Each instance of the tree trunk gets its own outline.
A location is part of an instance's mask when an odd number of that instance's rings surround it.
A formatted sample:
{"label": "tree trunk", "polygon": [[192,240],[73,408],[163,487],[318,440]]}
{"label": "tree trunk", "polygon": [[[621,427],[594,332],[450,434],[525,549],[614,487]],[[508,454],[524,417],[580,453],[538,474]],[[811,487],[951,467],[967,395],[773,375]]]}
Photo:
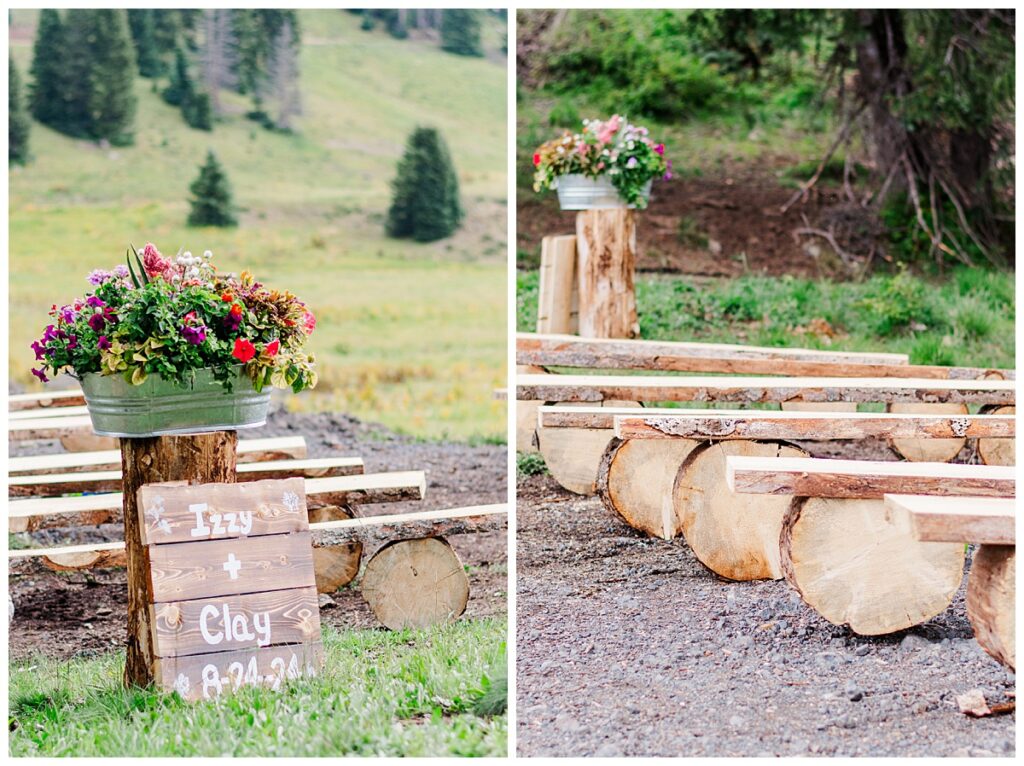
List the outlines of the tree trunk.
{"label": "tree trunk", "polygon": [[634,338],[639,336],[634,280],[636,249],[636,230],[635,211],[623,207],[611,209],[587,210],[578,212],[576,222],[577,275],[578,281],[578,320],[579,334],[584,337],[615,338]]}
{"label": "tree trunk", "polygon": [[126,686],[147,686],[154,681],[154,651],[150,617],[151,602],[148,548],[142,544],[140,519],[137,504],[137,491],[142,485],[161,482],[213,483],[230,483],[236,481],[237,434],[232,430],[184,436],[172,436],[121,440],[122,467],[124,494],[124,516],[128,593],[128,622],[127,651],[124,680]]}

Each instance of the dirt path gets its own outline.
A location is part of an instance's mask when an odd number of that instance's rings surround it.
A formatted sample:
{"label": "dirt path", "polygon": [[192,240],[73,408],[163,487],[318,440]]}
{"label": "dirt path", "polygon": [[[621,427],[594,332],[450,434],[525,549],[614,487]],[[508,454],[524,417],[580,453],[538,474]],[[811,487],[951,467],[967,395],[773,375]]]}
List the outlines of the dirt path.
{"label": "dirt path", "polygon": [[[460,444],[421,443],[345,416],[325,414],[297,415],[275,412],[267,426],[245,436],[301,435],[306,438],[309,456],[362,455],[367,472],[395,470],[425,470],[428,488],[424,502],[399,503],[368,509],[369,513],[399,513],[506,501],[506,452],[503,446],[472,447]],[[16,661],[39,653],[57,659],[101,653],[124,646],[126,587],[123,569],[54,573],[37,564],[10,576],[9,589],[17,610],[9,632],[10,658]],[[506,611],[507,553],[505,532],[456,536],[449,539],[470,572],[471,594],[465,617],[503,616]],[[349,584],[320,610],[323,623],[340,628],[380,629],[357,589]],[[120,523],[35,533],[36,545],[54,545],[121,539],[123,530]],[[34,452],[59,451],[58,445],[48,444],[35,446]],[[32,454],[28,449],[16,454]]]}
{"label": "dirt path", "polygon": [[698,562],[681,539],[669,542],[644,537],[611,515],[598,500],[571,495],[548,477],[533,477],[519,482],[517,563],[518,749],[520,755],[648,756],[803,755],[1013,755],[1015,716],[970,719],[957,711],[955,696],[975,687],[983,689],[989,702],[1002,701],[1014,688],[1014,676],[986,655],[975,642],[965,614],[963,587],[949,610],[921,627],[882,638],[862,638],[827,623],[801,602],[785,582],[727,583],[716,578]]}

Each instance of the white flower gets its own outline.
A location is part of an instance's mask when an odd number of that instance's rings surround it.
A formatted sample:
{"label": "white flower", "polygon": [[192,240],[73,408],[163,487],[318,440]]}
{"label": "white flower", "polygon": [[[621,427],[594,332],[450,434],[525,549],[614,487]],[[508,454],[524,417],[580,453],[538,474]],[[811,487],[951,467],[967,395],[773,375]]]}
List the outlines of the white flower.
{"label": "white flower", "polygon": [[182,697],[186,697],[188,695],[190,688],[190,683],[188,677],[181,672],[177,677],[174,683],[174,688]]}
{"label": "white flower", "polygon": [[206,260],[210,260],[213,256],[212,251],[208,250],[206,250],[205,252],[204,250],[203,258]]}

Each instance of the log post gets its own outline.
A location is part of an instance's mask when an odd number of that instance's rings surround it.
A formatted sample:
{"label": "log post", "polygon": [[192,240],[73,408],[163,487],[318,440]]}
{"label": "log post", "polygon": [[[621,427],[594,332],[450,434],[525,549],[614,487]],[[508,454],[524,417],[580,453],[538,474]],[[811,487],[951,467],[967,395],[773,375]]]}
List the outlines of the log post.
{"label": "log post", "polygon": [[625,207],[620,208],[584,210],[577,213],[576,233],[578,295],[578,327],[580,336],[603,338],[635,338],[639,336],[634,279],[636,248],[636,224],[635,211]]}
{"label": "log post", "polygon": [[219,431],[192,435],[126,439],[120,439],[123,481],[124,533],[128,590],[127,651],[124,678],[125,686],[147,686],[154,682],[154,656],[150,609],[150,587],[148,549],[143,545],[137,506],[137,491],[141,485],[162,482],[185,482],[193,484],[217,482],[228,483],[236,481],[237,435],[235,431]]}

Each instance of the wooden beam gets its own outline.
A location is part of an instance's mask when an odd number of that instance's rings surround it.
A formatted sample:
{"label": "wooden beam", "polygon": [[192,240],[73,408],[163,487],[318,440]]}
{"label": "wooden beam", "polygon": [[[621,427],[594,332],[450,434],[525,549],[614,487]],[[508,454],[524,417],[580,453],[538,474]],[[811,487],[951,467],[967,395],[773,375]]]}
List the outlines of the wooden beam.
{"label": "wooden beam", "polygon": [[726,482],[730,492],[832,498],[881,498],[886,494],[905,494],[1013,497],[1015,492],[1015,469],[1010,467],[940,463],[920,463],[794,458],[732,457],[727,460]]}
{"label": "wooden beam", "polygon": [[887,506],[891,509],[909,514],[915,536],[920,541],[1008,545],[1015,545],[1015,498],[969,497],[945,497],[887,494],[884,499]]}
{"label": "wooden beam", "polygon": [[1015,416],[976,415],[950,416],[919,414],[868,413],[832,413],[789,411],[691,411],[668,415],[618,416],[614,418],[615,435],[622,439],[664,439],[669,438],[714,439],[818,440],[863,439],[869,438],[934,439],[993,437],[1013,437],[1015,433]]}
{"label": "wooden beam", "polygon": [[37,408],[14,410],[8,413],[8,421],[14,421],[47,419],[65,417],[79,417],[88,415],[88,408],[85,406],[66,406],[64,407],[53,407],[42,409]]}
{"label": "wooden beam", "polygon": [[8,395],[8,408],[11,412],[25,409],[75,407],[85,404],[84,394],[79,387],[65,390],[50,390]]}
{"label": "wooden beam", "polygon": [[832,377],[891,377],[941,379],[979,379],[989,377],[1012,379],[1016,373],[1012,370],[981,368],[910,365],[908,356],[903,354],[865,353],[793,348],[760,347],[726,344],[585,338],[568,335],[551,335],[519,333],[516,339],[516,364],[589,369],[605,369]]}
{"label": "wooden beam", "polygon": [[981,404],[1013,404],[1015,399],[1015,383],[1011,380],[970,380],[962,381],[910,379],[723,377],[522,375],[517,377],[516,399],[555,402],[599,402],[610,399],[646,402],[673,401],[692,401],[758,403],[795,401],[828,402],[957,402]]}
{"label": "wooden beam", "polygon": [[86,415],[69,417],[52,417],[12,421],[8,423],[9,441],[52,439],[57,439],[69,436],[85,434],[90,435],[94,434],[90,417]]}
{"label": "wooden beam", "polygon": [[[9,497],[53,497],[82,492],[119,492],[122,488],[122,477],[120,470],[29,475],[9,477]],[[238,465],[238,481],[251,481],[294,477],[313,478],[359,475],[364,473],[363,460],[358,457],[334,457],[294,461],[290,460],[258,462]]]}

